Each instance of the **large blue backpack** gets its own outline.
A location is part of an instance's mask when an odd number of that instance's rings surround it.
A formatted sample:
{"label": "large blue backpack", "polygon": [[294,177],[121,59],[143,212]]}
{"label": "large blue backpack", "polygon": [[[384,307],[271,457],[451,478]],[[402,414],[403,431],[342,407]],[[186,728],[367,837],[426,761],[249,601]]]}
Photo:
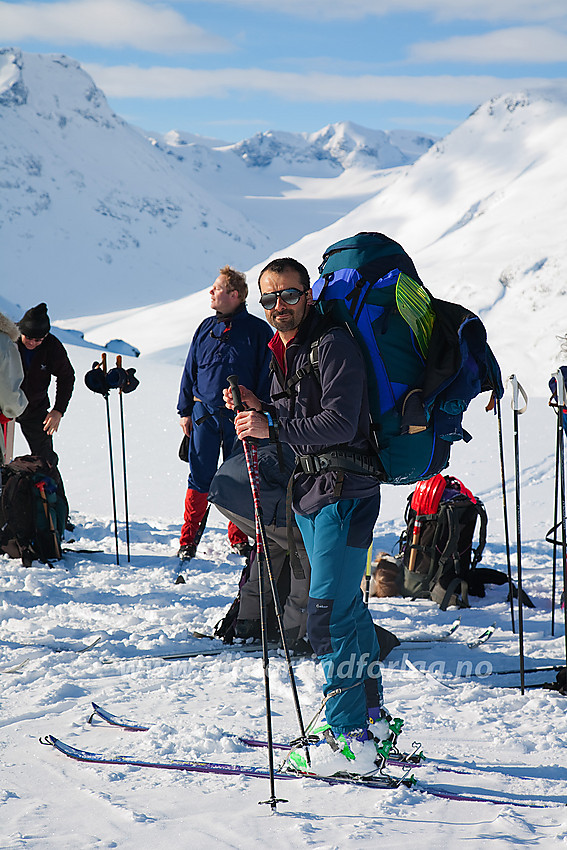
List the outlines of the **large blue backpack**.
{"label": "large blue backpack", "polygon": [[[490,390],[500,399],[503,394],[500,370],[487,342],[485,328],[477,316],[459,305],[434,298],[422,284],[412,261],[400,245],[381,233],[363,232],[331,245],[324,254],[319,270],[321,276],[313,286],[313,295],[318,309],[334,324],[347,325],[362,349],[366,362],[371,415],[371,436],[383,471],[382,478],[386,483],[411,484],[437,474],[448,465],[451,445],[455,440],[472,439],[462,427],[462,416],[471,400],[481,391]],[[312,347],[312,364],[317,368],[317,344]]]}

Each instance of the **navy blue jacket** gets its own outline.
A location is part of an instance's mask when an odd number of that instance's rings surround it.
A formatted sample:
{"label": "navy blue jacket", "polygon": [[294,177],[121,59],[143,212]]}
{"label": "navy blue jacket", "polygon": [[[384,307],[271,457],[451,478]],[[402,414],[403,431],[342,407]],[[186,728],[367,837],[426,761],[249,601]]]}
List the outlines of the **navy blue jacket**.
{"label": "navy blue jacket", "polygon": [[[327,321],[315,309],[311,309],[286,349],[286,375],[293,376],[300,368],[308,366],[311,342],[319,338],[319,377],[311,371],[296,385],[291,398],[274,399],[284,388],[285,378],[277,361],[273,360],[272,398],[279,425],[279,435],[281,442],[290,444],[297,454],[316,454],[337,446],[368,454],[372,453],[369,438],[369,409],[365,366],[361,350],[348,331],[340,327],[329,327]],[[300,514],[310,514],[338,500],[334,493],[338,472],[332,471],[316,475],[296,473],[294,484],[294,509]],[[379,493],[379,483],[374,477],[347,472],[339,499],[364,498]]]}
{"label": "navy blue jacket", "polygon": [[211,408],[224,408],[222,393],[227,386],[227,376],[237,374],[240,383],[253,391],[258,398],[266,401],[269,397],[269,372],[270,352],[267,346],[273,334],[269,325],[263,320],[249,314],[243,304],[230,318],[220,320],[215,316],[207,317],[196,330],[188,353],[182,377],[177,409],[180,416],[191,416],[195,397]]}

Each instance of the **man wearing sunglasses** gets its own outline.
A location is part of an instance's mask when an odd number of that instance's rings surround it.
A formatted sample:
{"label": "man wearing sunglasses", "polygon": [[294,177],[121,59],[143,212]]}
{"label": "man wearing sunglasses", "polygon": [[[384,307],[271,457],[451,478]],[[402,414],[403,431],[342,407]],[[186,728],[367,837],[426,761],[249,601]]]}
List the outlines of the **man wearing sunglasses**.
{"label": "man wearing sunglasses", "polygon": [[[360,585],[380,503],[380,484],[373,469],[369,433],[369,416],[365,366],[359,346],[345,328],[334,325],[313,306],[308,272],[303,265],[290,257],[271,261],[259,275],[260,299],[268,321],[277,331],[270,344],[273,355],[272,405],[263,404],[246,386],[241,387],[242,400],[248,409],[236,415],[235,426],[238,438],[268,438],[292,445],[298,461],[294,475],[293,506],[311,565],[311,581],[308,608],[308,639],[321,661],[325,675],[326,719],[329,726],[325,740],[330,744],[336,769],[352,769],[356,760],[357,773],[372,769],[381,736],[389,734],[382,718],[382,686],[378,661],[380,649],[371,616],[361,597]],[[227,407],[233,406],[230,388],[224,392]],[[318,364],[311,357],[317,340]]]}
{"label": "man wearing sunglasses", "polygon": [[[210,485],[217,468],[221,446],[225,460],[230,454],[236,438],[233,423],[224,406],[222,393],[229,375],[236,373],[243,374],[256,395],[263,399],[269,399],[269,351],[267,346],[272,336],[271,328],[263,320],[248,313],[245,302],[248,292],[245,276],[228,265],[221,269],[210,291],[210,305],[216,314],[205,319],[196,330],[187,357],[182,377],[177,408],[183,433],[189,439],[188,460],[190,465],[184,508],[184,518],[179,543],[178,556],[181,561],[191,560],[196,554],[196,535],[207,508],[207,498]],[[229,540],[235,551],[245,555],[250,548],[247,536],[231,522],[228,529]]]}

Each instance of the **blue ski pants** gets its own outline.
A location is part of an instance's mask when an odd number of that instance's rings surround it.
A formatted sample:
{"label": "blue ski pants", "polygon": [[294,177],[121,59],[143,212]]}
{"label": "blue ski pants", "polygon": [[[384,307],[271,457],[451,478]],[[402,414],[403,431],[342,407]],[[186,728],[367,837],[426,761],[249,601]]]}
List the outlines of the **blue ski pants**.
{"label": "blue ski pants", "polygon": [[233,420],[227,411],[208,407],[199,401],[195,401],[192,416],[193,425],[190,438],[188,456],[190,469],[188,479],[188,488],[203,493],[208,493],[211,482],[217,470],[220,451],[222,446],[224,460],[232,453],[236,437]]}
{"label": "blue ski pants", "polygon": [[367,706],[382,703],[382,687],[379,660],[380,649],[371,615],[363,600],[361,584],[367,562],[367,551],[372,541],[373,528],[379,512],[380,498],[378,494],[364,499],[341,500],[307,516],[296,515],[296,520],[304,541],[311,565],[311,581],[308,605],[307,633],[312,646],[321,661],[325,676],[326,718],[334,734],[348,733],[367,727]]}

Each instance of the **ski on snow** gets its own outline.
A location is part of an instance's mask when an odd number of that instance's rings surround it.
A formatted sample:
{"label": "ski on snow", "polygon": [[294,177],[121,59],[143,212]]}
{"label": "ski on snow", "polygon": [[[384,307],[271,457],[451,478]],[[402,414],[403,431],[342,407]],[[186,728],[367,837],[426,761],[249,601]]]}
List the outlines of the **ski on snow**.
{"label": "ski on snow", "polygon": [[[103,663],[110,664],[120,661],[146,660],[151,659],[162,661],[178,661],[201,657],[213,657],[224,654],[237,654],[242,653],[253,654],[262,652],[261,642],[238,644],[220,644],[201,649],[197,649],[173,653],[129,655],[122,658],[103,659]],[[412,638],[400,638],[400,646],[403,650],[404,644],[424,644],[447,641],[457,630],[461,624],[460,616],[442,634]],[[468,644],[471,647],[475,647],[487,641],[494,631],[494,627],[490,627],[482,632],[479,636]],[[196,631],[191,634],[193,638],[215,641],[221,640],[211,635]],[[269,650],[275,650],[279,648],[279,642],[271,641],[267,644]],[[312,658],[315,656],[297,656],[301,658]]]}
{"label": "ski on snow", "polygon": [[419,643],[442,642],[449,639],[457,630],[461,624],[461,619],[459,616],[443,633],[437,634],[412,637],[399,637],[400,643],[402,646],[406,643]]}
{"label": "ski on snow", "polygon": [[151,724],[145,725],[141,724],[129,719],[115,715],[109,712],[101,706],[93,702],[91,702],[93,710],[87,722],[92,723],[95,716],[98,716],[109,724],[129,731],[149,731]]}
{"label": "ski on snow", "polygon": [[[450,638],[457,630],[461,624],[461,618],[459,617],[448,627],[443,632],[436,634],[404,638],[400,636],[400,644],[413,643],[422,643],[441,642]],[[199,639],[218,640],[215,636],[198,631],[193,631],[191,636]],[[223,647],[219,647],[219,651],[222,651]]]}
{"label": "ski on snow", "polygon": [[[93,702],[91,703],[93,710],[88,720],[91,724],[95,716],[97,716],[109,724],[127,731],[139,732],[148,731],[152,724],[142,724],[130,719],[112,714],[104,708]],[[412,767],[419,766],[424,757],[423,754],[418,754],[416,745],[416,751],[411,754],[404,754],[397,751],[392,757],[387,759],[387,763],[391,766],[408,767]],[[267,742],[243,737],[238,737],[238,741],[246,746],[255,747],[267,748]],[[292,750],[294,746],[293,744],[273,743],[274,749],[288,752]]]}
{"label": "ski on snow", "polygon": [[[499,768],[491,765],[484,767],[446,764],[424,756],[416,750],[416,752],[407,754],[396,751],[387,761],[388,766],[405,768],[409,767],[414,768],[425,766],[432,767],[439,772],[466,775],[483,775],[489,773],[499,772]],[[151,728],[151,724],[143,724],[130,719],[112,714],[103,707],[91,702],[93,710],[88,720],[90,724],[95,716],[97,716],[111,725],[127,731],[139,732],[147,731]],[[268,748],[268,742],[261,739],[239,736],[238,741],[246,746],[253,748]],[[289,752],[296,746],[296,742],[289,743],[273,742],[274,750]],[[515,773],[510,774],[516,779],[531,780],[538,777]],[[516,765],[507,769],[516,770]]]}
{"label": "ski on snow", "polygon": [[[79,655],[87,652],[96,646],[102,640],[102,636],[98,635],[93,641],[88,644],[60,644],[56,645],[44,643],[37,643],[21,644],[21,647],[45,649],[55,653],[71,652]],[[29,661],[33,660],[31,656],[24,659],[18,664],[12,667],[1,669],[0,673],[17,674],[21,672],[23,668],[27,665]]]}
{"label": "ski on snow", "polygon": [[[238,645],[223,644],[222,646],[195,650],[191,650],[175,653],[153,654],[129,655],[124,657],[112,658],[103,658],[102,663],[107,664],[111,664],[123,661],[150,660],[153,659],[159,661],[178,661],[201,657],[212,657],[220,655],[224,653],[231,654],[237,654],[241,653],[250,654],[263,652],[261,642],[253,643]],[[278,649],[279,643],[271,641],[268,644],[268,650]]]}
{"label": "ski on snow", "polygon": [[[276,779],[284,781],[302,779],[319,781],[329,785],[345,785],[384,790],[391,790],[404,786],[422,793],[449,800],[507,805],[532,808],[548,808],[551,804],[530,800],[519,800],[514,798],[481,796],[442,787],[425,785],[417,782],[413,776],[392,777],[378,772],[364,776],[349,774],[327,776],[294,772],[278,771],[274,774]],[[52,746],[67,757],[84,763],[131,766],[219,775],[241,776],[266,779],[270,777],[270,771],[264,767],[186,760],[155,761],[128,755],[110,755],[82,750],[66,744],[52,735],[39,739],[42,744]]]}
{"label": "ski on snow", "polygon": [[496,627],[496,623],[494,623],[486,629],[479,635],[473,640],[468,642],[467,645],[470,648],[475,648],[483,644],[488,641],[493,634]]}
{"label": "ski on snow", "polygon": [[[443,678],[434,675],[429,671],[418,668],[410,659],[404,658],[405,664],[411,672],[416,673],[434,683],[442,686],[448,689],[453,690],[468,682],[480,680],[485,685],[484,679],[498,675],[509,675],[520,674],[520,669],[501,671],[492,671],[482,676],[472,674],[460,676],[452,678],[450,683]],[[547,689],[564,694],[554,683],[545,682],[543,683],[525,685],[525,689]],[[540,673],[544,671],[560,671],[562,667],[556,666],[554,667],[542,667],[524,670],[524,674],[535,673]],[[487,687],[517,688],[520,685],[498,685],[492,684]]]}
{"label": "ski on snow", "polygon": [[[491,765],[481,766],[462,764],[448,764],[418,753],[414,754],[399,753],[387,760],[388,765],[392,766],[418,768],[423,766],[432,767],[437,771],[443,773],[451,773],[465,775],[483,775],[503,772],[504,769],[513,771],[517,770],[517,766],[499,766]],[[267,748],[269,744],[265,740],[239,736],[238,741],[245,745],[254,748]],[[295,743],[289,743],[273,742],[274,750],[289,751],[295,747]],[[532,780],[539,777],[514,772],[507,774],[516,779],[527,780]]]}

